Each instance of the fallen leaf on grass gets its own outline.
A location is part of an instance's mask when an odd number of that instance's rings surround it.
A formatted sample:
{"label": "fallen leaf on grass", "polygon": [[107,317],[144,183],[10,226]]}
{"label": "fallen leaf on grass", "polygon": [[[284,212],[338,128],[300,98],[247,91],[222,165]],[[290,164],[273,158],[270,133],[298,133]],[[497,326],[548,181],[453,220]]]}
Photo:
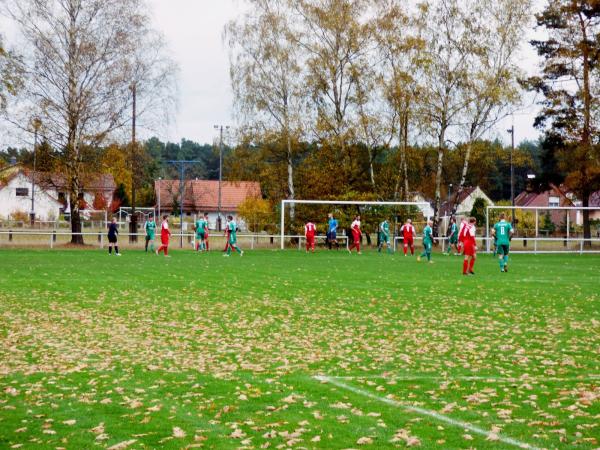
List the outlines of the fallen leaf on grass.
{"label": "fallen leaf on grass", "polygon": [[360,445],[369,445],[373,443],[373,439],[369,437],[362,437],[357,440],[357,444]]}
{"label": "fallen leaf on grass", "polygon": [[123,441],[108,448],[108,450],[123,450],[137,442],[136,438],[131,440]]}
{"label": "fallen leaf on grass", "polygon": [[173,437],[178,438],[185,438],[186,436],[186,435],[185,431],[178,427],[173,427]]}

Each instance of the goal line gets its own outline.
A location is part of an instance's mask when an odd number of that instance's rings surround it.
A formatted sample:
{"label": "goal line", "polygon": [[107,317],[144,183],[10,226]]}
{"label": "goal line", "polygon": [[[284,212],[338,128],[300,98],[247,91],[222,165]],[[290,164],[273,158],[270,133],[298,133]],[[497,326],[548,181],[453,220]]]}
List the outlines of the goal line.
{"label": "goal line", "polygon": [[430,207],[429,203],[425,202],[410,202],[402,201],[398,202],[394,201],[359,201],[337,200],[294,200],[289,199],[281,201],[280,233],[281,239],[281,250],[284,250],[285,244],[285,213],[286,205],[306,204],[323,205],[355,205],[362,206],[360,205],[371,206],[413,206],[417,208],[422,212],[428,210]]}

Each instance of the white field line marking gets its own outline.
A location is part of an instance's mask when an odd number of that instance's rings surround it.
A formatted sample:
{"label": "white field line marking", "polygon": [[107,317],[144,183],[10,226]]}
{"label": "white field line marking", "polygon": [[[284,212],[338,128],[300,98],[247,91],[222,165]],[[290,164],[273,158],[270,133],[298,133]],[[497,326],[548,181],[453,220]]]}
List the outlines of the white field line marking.
{"label": "white field line marking", "polygon": [[600,375],[593,374],[580,377],[506,377],[484,376],[468,376],[448,377],[420,375],[397,375],[399,376],[392,375],[388,376],[384,375],[365,375],[343,376],[335,376],[331,375],[326,377],[331,379],[346,380],[369,379],[378,379],[404,381],[444,381],[448,382],[457,381],[480,381],[493,383],[498,382],[498,383],[539,382],[581,382],[600,381]]}
{"label": "white field line marking", "polygon": [[[394,400],[384,397],[380,397],[362,389],[351,386],[335,378],[326,376],[315,376],[315,380],[324,381],[362,396],[414,413],[430,417],[439,421],[455,427],[461,428],[483,436],[487,437],[492,433],[469,423],[440,414],[434,411],[410,405],[406,405]],[[524,442],[498,434],[498,441],[517,447],[535,450],[539,450],[538,448]]]}

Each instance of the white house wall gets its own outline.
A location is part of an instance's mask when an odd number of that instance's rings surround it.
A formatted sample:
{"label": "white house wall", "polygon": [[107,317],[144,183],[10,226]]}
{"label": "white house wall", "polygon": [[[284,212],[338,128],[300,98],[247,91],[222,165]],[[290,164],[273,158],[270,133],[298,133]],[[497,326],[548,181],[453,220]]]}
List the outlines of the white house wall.
{"label": "white house wall", "polygon": [[[22,213],[29,214],[31,210],[31,180],[20,173],[5,186],[0,191],[0,218],[7,219],[13,214],[18,212]],[[43,221],[54,220],[58,217],[61,204],[52,198],[36,185],[35,190],[35,208],[36,218]],[[28,189],[28,196],[16,196],[16,188],[24,188]]]}

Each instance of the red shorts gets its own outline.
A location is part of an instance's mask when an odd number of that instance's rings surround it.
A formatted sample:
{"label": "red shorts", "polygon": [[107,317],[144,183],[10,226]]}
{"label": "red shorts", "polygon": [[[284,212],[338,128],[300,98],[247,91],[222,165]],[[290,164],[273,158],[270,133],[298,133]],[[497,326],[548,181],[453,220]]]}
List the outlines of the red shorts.
{"label": "red shorts", "polygon": [[464,255],[467,256],[475,256],[476,252],[476,245],[473,243],[468,242],[464,242]]}
{"label": "red shorts", "polygon": [[167,235],[161,235],[161,244],[167,246],[168,246],[169,242],[169,236]]}
{"label": "red shorts", "polygon": [[403,242],[404,240],[404,245],[413,246],[414,244],[413,237],[404,237]]}

